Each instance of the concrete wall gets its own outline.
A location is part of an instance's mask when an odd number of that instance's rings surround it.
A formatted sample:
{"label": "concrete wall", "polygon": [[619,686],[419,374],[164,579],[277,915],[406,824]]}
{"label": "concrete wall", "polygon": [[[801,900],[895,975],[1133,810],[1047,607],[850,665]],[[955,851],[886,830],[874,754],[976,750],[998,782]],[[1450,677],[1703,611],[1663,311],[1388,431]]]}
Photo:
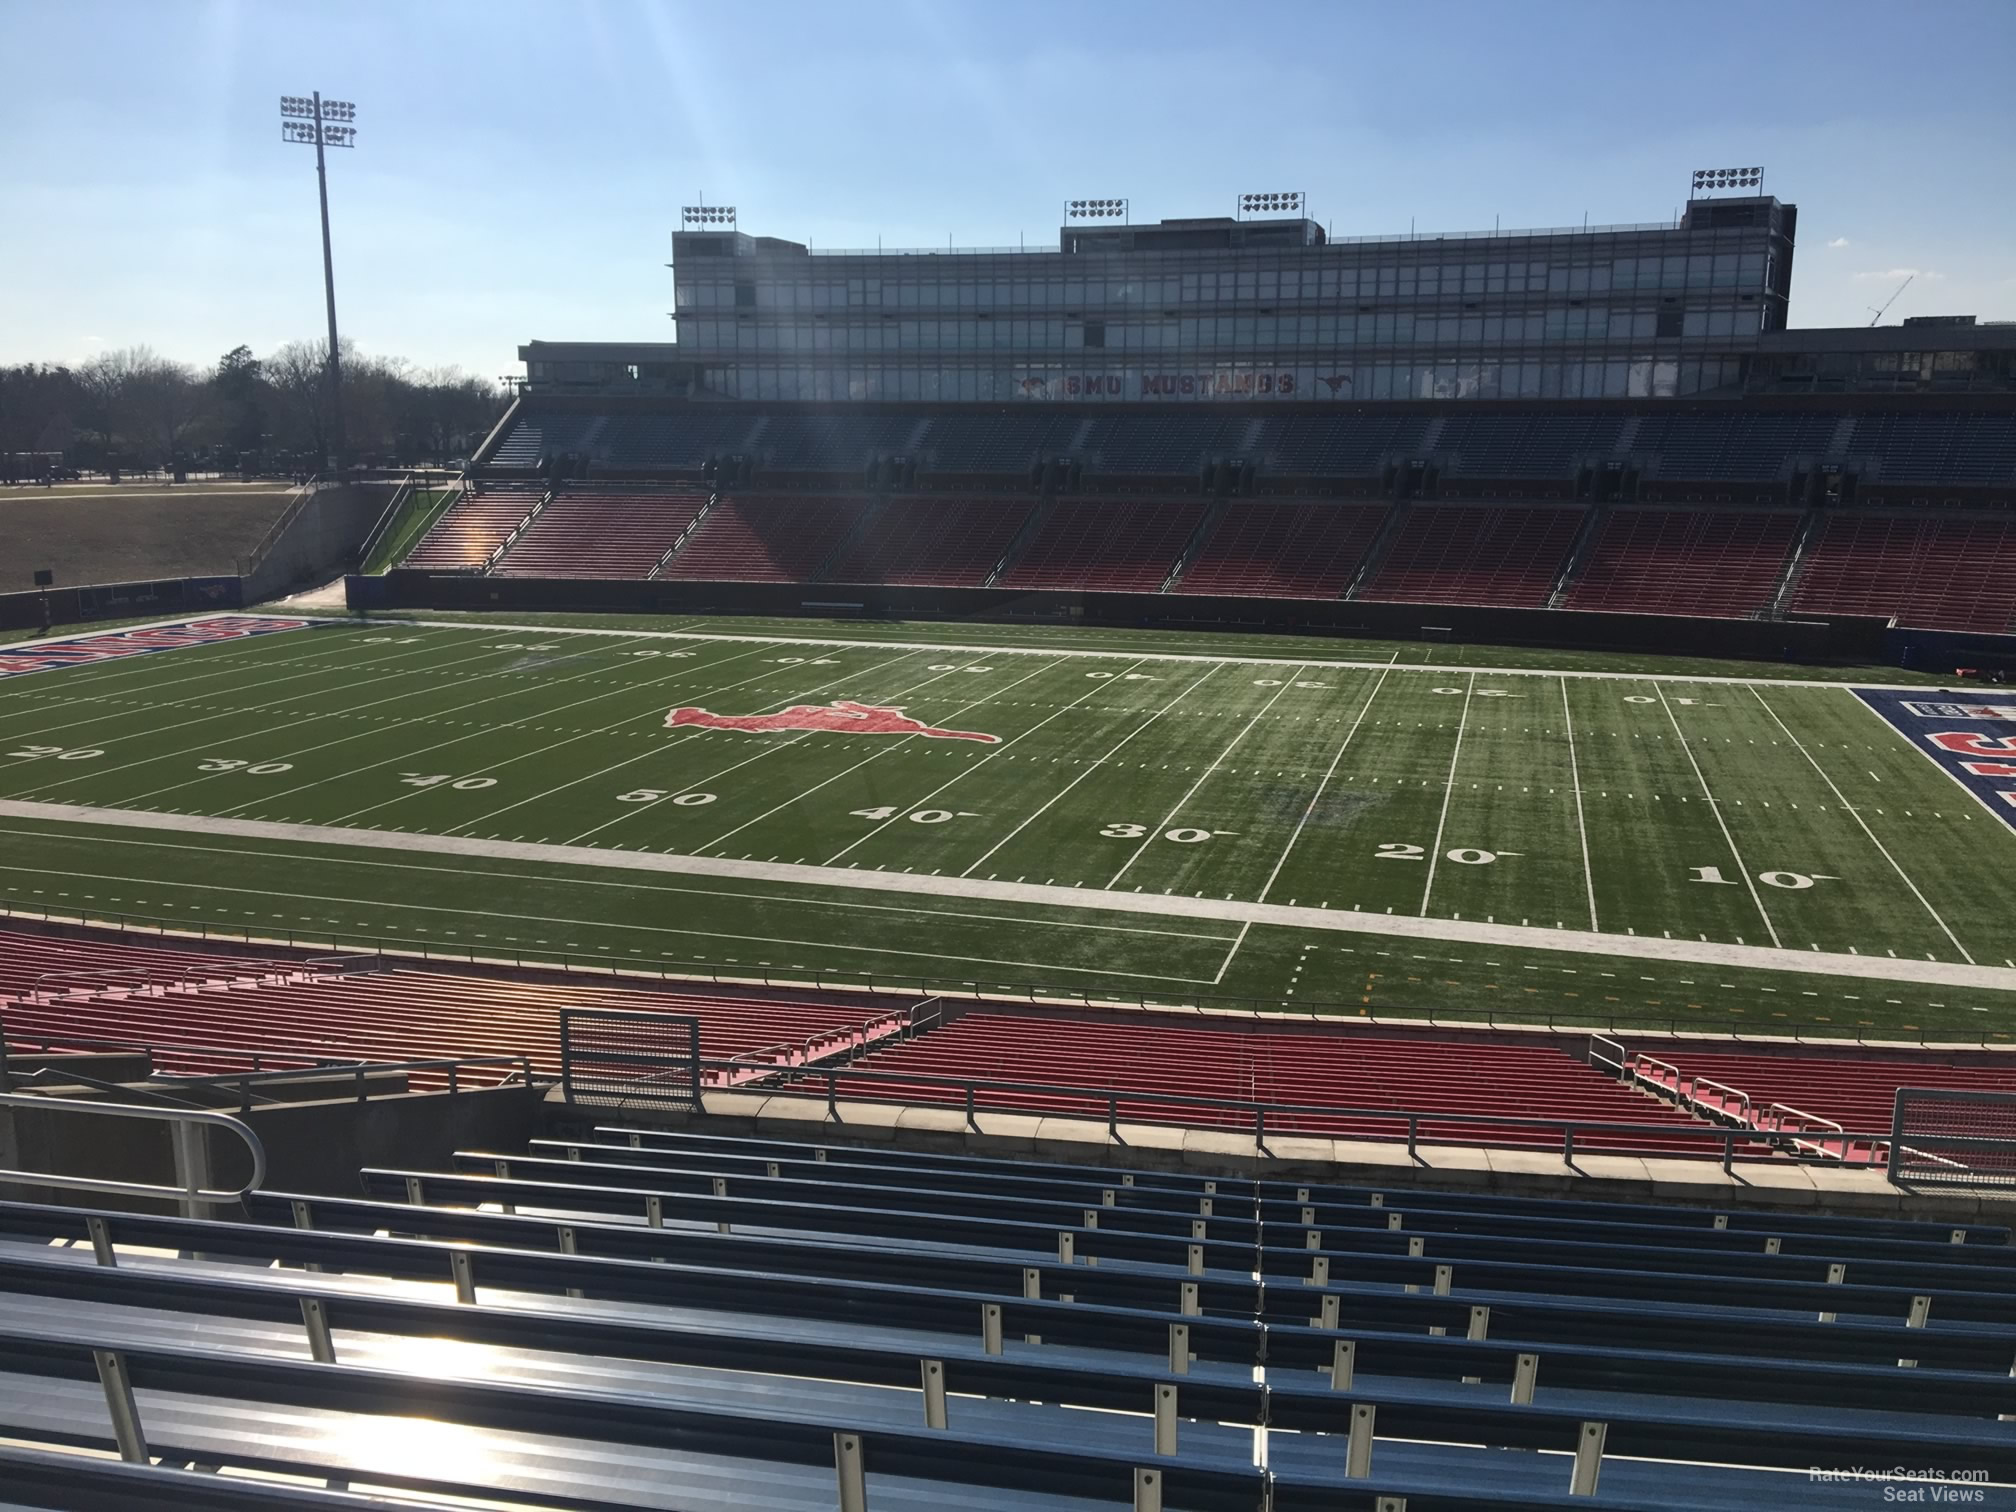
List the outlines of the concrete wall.
{"label": "concrete wall", "polygon": [[352,483],[317,487],[245,580],[245,601],[253,602],[323,580],[345,566],[354,565],[357,552],[389,502],[396,487],[393,483]]}

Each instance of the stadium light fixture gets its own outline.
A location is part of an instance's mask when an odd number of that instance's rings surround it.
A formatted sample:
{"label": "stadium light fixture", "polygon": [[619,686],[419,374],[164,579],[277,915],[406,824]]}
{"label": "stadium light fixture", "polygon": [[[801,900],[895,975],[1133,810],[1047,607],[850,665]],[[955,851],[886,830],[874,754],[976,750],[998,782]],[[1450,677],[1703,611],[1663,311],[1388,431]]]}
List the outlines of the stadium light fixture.
{"label": "stadium light fixture", "polygon": [[1303,215],[1307,201],[1302,191],[1240,194],[1238,203],[1239,217],[1243,219],[1248,215]]}
{"label": "stadium light fixture", "polygon": [[354,102],[322,98],[318,91],[308,96],[283,96],[279,99],[283,142],[314,146],[316,153],[328,336],[327,364],[331,406],[330,463],[340,472],[343,466],[344,432],[341,393],[340,351],[333,282],[333,261],[329,220],[325,151],[327,147],[354,148],[357,131],[353,124],[357,113]]}
{"label": "stadium light fixture", "polygon": [[682,226],[686,228],[735,228],[737,223],[736,206],[700,206],[683,206],[681,212]]}
{"label": "stadium light fixture", "polygon": [[1127,220],[1129,212],[1129,201],[1124,198],[1101,198],[1097,199],[1074,199],[1066,202],[1065,212],[1067,221],[1082,221],[1102,219],[1116,219]]}
{"label": "stadium light fixture", "polygon": [[1764,170],[1762,166],[1694,170],[1690,197],[1699,197],[1717,190],[1740,189],[1761,192]]}

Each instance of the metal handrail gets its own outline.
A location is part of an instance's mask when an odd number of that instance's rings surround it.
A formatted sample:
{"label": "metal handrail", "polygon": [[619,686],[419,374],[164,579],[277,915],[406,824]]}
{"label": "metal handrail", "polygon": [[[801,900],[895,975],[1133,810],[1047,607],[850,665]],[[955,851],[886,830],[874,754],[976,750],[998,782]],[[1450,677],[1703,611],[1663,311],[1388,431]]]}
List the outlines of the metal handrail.
{"label": "metal handrail", "polygon": [[[841,1081],[939,1087],[960,1094],[969,1124],[980,1110],[975,1094],[982,1091],[1016,1092],[1050,1100],[1053,1106],[1041,1107],[1026,1098],[1018,1105],[989,1108],[985,1111],[1057,1113],[1056,1099],[1073,1098],[1105,1105],[1109,1130],[1117,1130],[1121,1102],[1238,1113],[1259,1141],[1266,1139],[1268,1119],[1281,1115],[1374,1120],[1405,1125],[1409,1157],[1415,1156],[1422,1124],[1544,1131],[1561,1139],[1564,1157],[1572,1159],[1578,1138],[1587,1134],[1618,1134],[1697,1141],[1717,1146],[1725,1169],[1738,1157],[1738,1147],[1763,1144],[1759,1131],[1750,1125],[1652,1124],[1537,1118],[1486,1114],[1270,1102],[1175,1093],[874,1070],[835,1061],[817,1066],[778,1069],[768,1090],[774,1095],[826,1098],[830,1117],[836,1119]],[[1890,1149],[1892,1134],[1882,1133],[1843,1133],[1847,1141],[1869,1144],[1872,1154]],[[700,1071],[739,1065],[728,1059],[700,1057]],[[792,1083],[825,1083],[822,1090],[795,1091]],[[1927,1143],[1962,1141],[1933,1135]],[[1743,1156],[1752,1159],[1777,1158],[1775,1153]],[[1354,1137],[1377,1139],[1378,1135],[1361,1134]]]}
{"label": "metal handrail", "polygon": [[1728,1085],[1697,1075],[1691,1079],[1688,1100],[1699,1106],[1702,1102],[1698,1095],[1698,1088],[1710,1088],[1727,1095],[1728,1101],[1723,1102],[1716,1110],[1728,1116],[1740,1118],[1745,1124],[1754,1126],[1755,1120],[1752,1099],[1748,1093]]}
{"label": "metal handrail", "polygon": [[0,1184],[28,1185],[55,1189],[175,1199],[209,1205],[230,1205],[263,1186],[268,1172],[265,1147],[256,1130],[232,1115],[201,1110],[160,1108],[0,1093],[0,1107],[28,1108],[132,1119],[188,1127],[205,1125],[229,1129],[244,1142],[252,1158],[252,1171],[245,1184],[235,1190],[207,1189],[193,1185],[173,1186],[156,1183],[123,1181],[0,1168]]}
{"label": "metal handrail", "polygon": [[1802,1130],[1809,1128],[1816,1131],[1824,1127],[1838,1136],[1838,1158],[1845,1162],[1849,1152],[1849,1144],[1843,1124],[1824,1116],[1812,1114],[1789,1104],[1774,1101],[1755,1122],[1759,1128],[1774,1134],[1786,1135],[1797,1149],[1808,1149],[1823,1158],[1836,1153],[1829,1150],[1826,1138],[1817,1141],[1800,1138],[1800,1133],[1786,1130],[1787,1114],[1799,1121]]}
{"label": "metal handrail", "polygon": [[[1589,1064],[1615,1066],[1620,1080],[1629,1082],[1636,1080],[1631,1064],[1632,1058],[1620,1042],[1592,1033],[1589,1040]],[[1598,1046],[1615,1052],[1614,1058],[1598,1056]]]}

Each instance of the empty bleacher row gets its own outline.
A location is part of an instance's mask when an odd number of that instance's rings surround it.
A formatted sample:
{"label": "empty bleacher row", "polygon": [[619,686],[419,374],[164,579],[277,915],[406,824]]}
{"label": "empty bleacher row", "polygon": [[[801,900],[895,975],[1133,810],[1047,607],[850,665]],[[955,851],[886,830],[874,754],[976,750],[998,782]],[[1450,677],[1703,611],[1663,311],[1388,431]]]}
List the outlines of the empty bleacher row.
{"label": "empty bleacher row", "polygon": [[1764,482],[1785,478],[1795,465],[1840,462],[1881,483],[1987,488],[2016,485],[2016,415],[1929,409],[1898,412],[1657,407],[1576,413],[1536,406],[1531,411],[1479,413],[1459,405],[1439,412],[1352,410],[1331,414],[1253,417],[1215,413],[1061,416],[1036,408],[974,412],[768,412],[759,407],[690,406],[602,411],[530,398],[483,461],[488,468],[521,469],[566,456],[614,471],[697,470],[711,459],[741,455],[769,469],[856,472],[878,457],[909,456],[924,475],[1024,477],[1037,464],[1062,455],[1077,458],[1091,471],[1119,476],[1192,476],[1208,461],[1237,458],[1274,478],[1370,478],[1389,460],[1424,459],[1451,477],[1572,480],[1581,465],[1606,459],[1628,462],[1648,477],[1667,481]]}
{"label": "empty bleacher row", "polygon": [[[964,1093],[944,1078],[1077,1086],[1119,1092],[1118,1118],[1246,1128],[1251,1116],[1240,1109],[1180,1102],[1184,1095],[1221,1102],[1264,1102],[1323,1107],[1397,1110],[1394,1117],[1295,1112],[1270,1115],[1269,1125],[1284,1131],[1387,1140],[1407,1137],[1409,1113],[1419,1115],[1418,1136],[1427,1142],[1560,1148],[1559,1130],[1523,1127],[1518,1120],[1579,1120],[1629,1125],[1692,1124],[1692,1120],[1630,1091],[1557,1049],[1540,1045],[1473,1045],[1429,1039],[1180,1026],[1152,1021],[1096,1023],[975,1010],[928,1034],[869,1054],[856,1068],[878,1077],[847,1080],[845,1096],[923,1103],[961,1103]],[[1065,1093],[980,1088],[976,1104],[1098,1118],[1107,1116],[1106,1099]],[[1578,1149],[1712,1154],[1698,1138],[1663,1138],[1653,1131],[1578,1135]],[[1500,1124],[1435,1120],[1435,1114],[1506,1120]]]}
{"label": "empty bleacher row", "polygon": [[1088,1166],[623,1127],[577,1108],[575,1129],[522,1150],[466,1148],[445,1164],[366,1169],[360,1198],[261,1190],[212,1220],[0,1201],[0,1487],[8,1505],[97,1511],[442,1505],[814,1512],[1137,1512],[1536,1511],[1565,1504],[1637,1512],[1883,1505],[1917,1466],[1962,1487],[2016,1479],[2016,1382],[2009,1374],[2016,1282],[2007,1228],[1738,1209],[1726,1211]]}
{"label": "empty bleacher row", "polygon": [[250,958],[97,941],[71,942],[0,929],[0,1023],[16,1049],[107,1042],[149,1047],[159,1069],[170,1074],[209,1074],[240,1067],[220,1064],[217,1047],[272,1057],[291,1053],[326,1060],[402,1060],[510,1053],[526,1055],[537,1075],[554,1076],[560,1071],[559,1013],[562,1007],[697,1015],[703,1056],[727,1058],[792,1047],[858,1045],[901,1029],[903,1015],[871,1000],[849,996],[620,987],[408,969],[342,970],[306,959]]}
{"label": "empty bleacher row", "polygon": [[[492,486],[451,506],[403,565],[425,570],[490,571],[494,576],[983,586],[1036,589],[1136,592],[1334,600],[1355,581],[1395,505],[1329,499],[1069,496],[1045,500],[1034,494],[725,494],[711,507],[706,484],[567,483],[544,495],[527,486]],[[1910,626],[2003,633],[2016,628],[2016,519],[1989,513],[1901,513],[1851,509],[1805,510],[1616,505],[1602,509],[1580,550],[1587,505],[1458,504],[1419,500],[1397,507],[1396,526],[1355,596],[1376,601],[1517,606],[1734,618],[1772,613],[1782,590],[1790,612],[1888,617]]]}
{"label": "empty bleacher row", "polygon": [[1619,506],[1606,513],[1589,548],[1589,557],[1565,597],[1565,608],[1740,618],[1768,611],[1803,518],[1799,511],[1688,510]]}

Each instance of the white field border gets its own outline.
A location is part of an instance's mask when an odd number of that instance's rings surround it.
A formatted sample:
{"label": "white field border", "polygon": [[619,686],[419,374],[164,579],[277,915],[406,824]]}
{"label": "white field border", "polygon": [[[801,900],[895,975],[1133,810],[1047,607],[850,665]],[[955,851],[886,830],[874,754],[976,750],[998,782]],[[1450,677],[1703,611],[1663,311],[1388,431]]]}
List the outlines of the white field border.
{"label": "white field border", "polygon": [[0,818],[5,818],[411,853],[418,845],[437,855],[457,855],[549,865],[737,879],[871,892],[906,893],[1048,907],[1410,939],[1449,941],[1585,955],[1719,965],[1820,976],[1883,980],[2016,992],[2016,969],[1634,936],[1344,911],[1145,893],[1133,893],[777,863],[448,837],[0,800]]}
{"label": "white field border", "polygon": [[[396,626],[499,633],[707,641],[759,641],[778,646],[904,650],[915,649],[967,655],[1041,655],[1163,662],[1219,662],[1224,664],[1311,669],[1349,668],[1504,676],[1745,686],[1757,679],[1726,675],[1578,670],[1523,667],[1474,667],[1452,663],[1407,663],[1346,658],[1294,658],[1226,655],[1203,652],[1161,652],[1082,649],[945,641],[890,641],[669,630],[622,630],[613,628],[544,626],[476,620],[445,621],[380,614],[369,617],[270,613],[254,609],[176,618],[60,637],[65,642],[188,623],[194,618],[291,618],[313,625]],[[1862,687],[1880,691],[1923,692],[1934,685],[1784,678],[1768,680],[1774,686],[1846,690]],[[1171,630],[1165,634],[1231,634],[1236,632]]]}

